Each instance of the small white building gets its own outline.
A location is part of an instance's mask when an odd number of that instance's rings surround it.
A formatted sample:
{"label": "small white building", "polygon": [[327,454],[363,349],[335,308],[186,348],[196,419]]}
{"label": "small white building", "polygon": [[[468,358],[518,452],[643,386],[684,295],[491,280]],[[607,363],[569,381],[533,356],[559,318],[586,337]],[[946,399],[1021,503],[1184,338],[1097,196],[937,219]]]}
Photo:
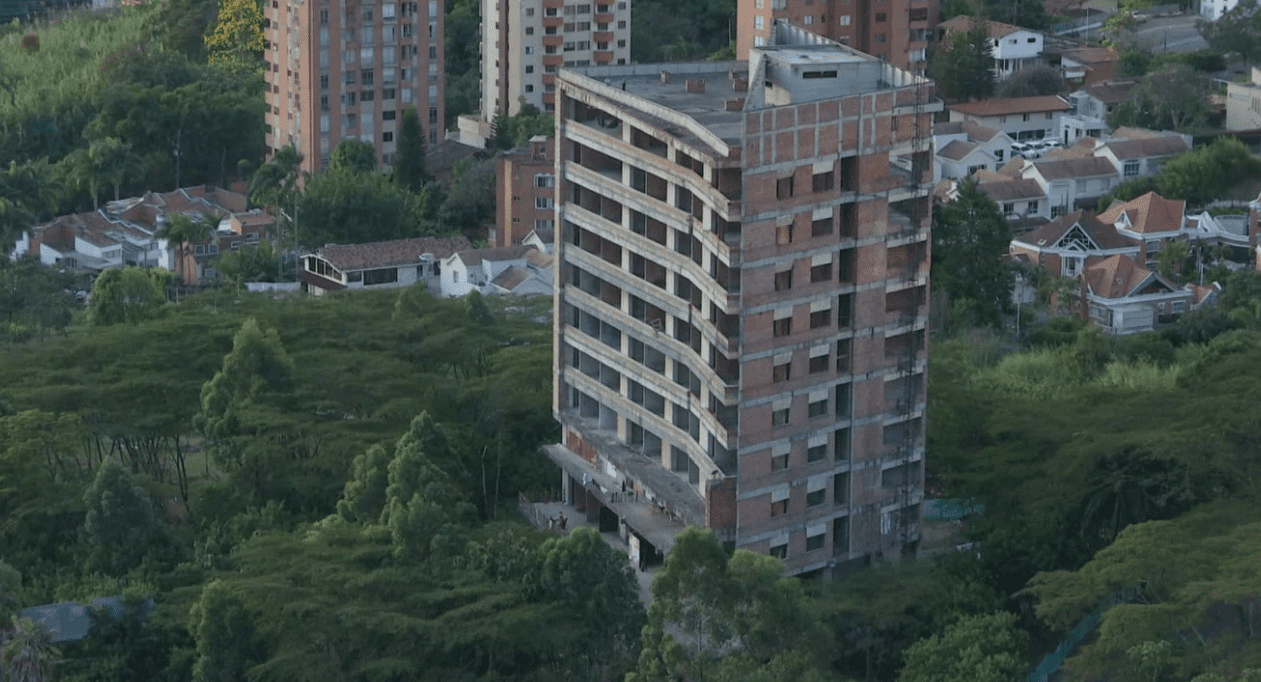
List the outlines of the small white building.
{"label": "small white building", "polygon": [[933,130],[933,141],[936,160],[934,167],[934,183],[944,178],[962,179],[980,170],[996,171],[1010,159],[1012,139],[1001,131],[968,121],[937,123]]}
{"label": "small white building", "polygon": [[[462,250],[443,259],[439,285],[440,295],[444,297],[462,297],[475,290],[484,295],[516,293],[516,289],[523,287],[522,293],[533,293],[537,285],[528,282],[536,276],[530,268],[529,254],[537,251],[536,246],[523,244],[507,247]],[[536,293],[550,293],[552,284],[549,269],[545,290]],[[536,279],[542,280],[542,274]]]}
{"label": "small white building", "polygon": [[1200,14],[1204,20],[1212,22],[1218,20],[1227,12],[1233,9],[1239,4],[1239,0],[1200,0]]}
{"label": "small white building", "polygon": [[1102,83],[1085,87],[1068,95],[1068,101],[1073,108],[1072,113],[1061,116],[1060,140],[1065,147],[1072,145],[1084,137],[1101,138],[1111,133],[1112,129],[1107,125],[1107,119],[1116,106],[1131,99],[1133,91],[1137,84],[1133,81]]}
{"label": "small white building", "polygon": [[958,103],[949,106],[950,122],[970,122],[1006,133],[1013,141],[1041,140],[1048,137],[1056,139],[1060,129],[1060,118],[1073,108],[1064,100],[1056,95],[1013,98],[998,98]]}
{"label": "small white building", "polygon": [[[998,79],[1005,79],[1021,69],[1039,63],[1044,46],[1044,37],[1041,33],[1013,25],[995,21],[986,21],[986,31],[990,47],[990,52],[994,60],[994,71]],[[975,24],[975,20],[967,16],[958,16],[937,25],[943,40],[952,34],[971,31]]]}
{"label": "small white building", "polygon": [[1099,197],[1108,192],[1120,182],[1116,170],[1107,159],[1094,156],[1089,157],[1044,159],[1024,163],[1019,176],[1036,181],[1046,194],[1050,209],[1049,217],[1053,219],[1071,212],[1081,203],[1092,205]]}

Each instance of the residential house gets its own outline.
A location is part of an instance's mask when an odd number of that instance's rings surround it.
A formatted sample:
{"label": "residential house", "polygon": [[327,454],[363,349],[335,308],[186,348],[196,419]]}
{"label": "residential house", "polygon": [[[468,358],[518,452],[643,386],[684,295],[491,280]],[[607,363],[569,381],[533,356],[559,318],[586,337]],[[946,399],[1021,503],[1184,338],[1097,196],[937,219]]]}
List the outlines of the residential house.
{"label": "residential house", "polygon": [[[259,210],[246,210],[246,197],[240,193],[211,186],[195,186],[164,193],[149,192],[141,196],[108,202],[96,211],[60,216],[46,223],[32,227],[18,244],[15,254],[35,253],[44,264],[94,272],[123,266],[162,267],[180,274],[185,284],[196,284],[215,277],[210,260],[218,256],[221,242],[225,249],[260,243],[273,223],[272,217]],[[196,243],[177,244],[159,236],[173,215],[180,215],[195,222],[214,222],[216,227],[207,239]]]}
{"label": "residential house", "polygon": [[997,171],[1010,157],[1012,140],[1006,133],[968,121],[937,123],[933,130],[933,142],[936,159],[934,181],[938,181],[943,178],[960,179],[984,169]]}
{"label": "residential house", "polygon": [[420,282],[436,293],[440,291],[441,262],[458,251],[470,249],[471,245],[465,237],[442,238],[432,237],[416,238],[350,245],[329,244],[301,257],[302,265],[299,277],[305,291],[315,295],[346,289],[369,289],[406,287]]}
{"label": "residential house", "polygon": [[1226,130],[1248,131],[1261,129],[1261,67],[1255,66],[1251,68],[1251,81],[1244,83],[1228,83],[1225,106],[1225,126]]}
{"label": "residential house", "polygon": [[525,268],[515,265],[511,266],[492,279],[487,293],[518,296],[537,295],[551,295],[553,291],[553,269],[554,257],[534,248],[526,253],[527,264]]}
{"label": "residential house", "polygon": [[1118,234],[1113,226],[1102,221],[1089,211],[1078,211],[1059,217],[1042,227],[1011,239],[1009,252],[1012,256],[1025,258],[1031,263],[1042,267],[1049,272],[1068,277],[1078,277],[1084,269],[1087,259],[1120,256],[1139,257],[1140,247],[1133,241]]}
{"label": "residential house", "polygon": [[1084,137],[1101,138],[1112,132],[1106,120],[1116,106],[1130,100],[1137,84],[1133,81],[1099,83],[1087,86],[1068,95],[1069,102],[1073,107],[1072,113],[1061,116],[1061,125],[1059,138],[1064,146],[1072,145]]}
{"label": "residential house", "polygon": [[[997,78],[1001,80],[1009,77],[1020,69],[1039,63],[1044,44],[1043,33],[996,21],[986,21],[985,26],[990,45],[990,52],[994,60],[994,70]],[[973,18],[966,16],[958,16],[937,25],[943,42],[955,33],[964,33],[972,30],[976,24]]]}
{"label": "residential house", "polygon": [[1114,166],[1122,181],[1137,177],[1144,177],[1158,174],[1164,163],[1172,156],[1189,151],[1191,147],[1191,137],[1172,132],[1159,132],[1136,128],[1123,127],[1118,129],[1109,137],[1101,141],[1093,152],[1095,156],[1105,158]]}
{"label": "residential house", "polygon": [[1012,98],[997,98],[949,105],[950,121],[968,121],[1006,133],[1012,139],[1018,141],[1038,140],[1050,137],[1054,140],[1060,131],[1060,118],[1073,108],[1058,95]]}
{"label": "residential house", "polygon": [[1036,181],[1046,194],[1050,207],[1050,218],[1066,214],[1079,207],[1094,205],[1099,197],[1108,192],[1119,183],[1117,171],[1107,159],[1093,156],[1074,158],[1054,158],[1023,162],[1019,177]]}
{"label": "residential house", "polygon": [[1110,334],[1125,335],[1153,330],[1158,322],[1171,322],[1190,308],[1197,298],[1196,290],[1186,287],[1180,287],[1159,274],[1148,269],[1132,258],[1124,255],[1114,255],[1088,259],[1082,277],[1082,284],[1078,298],[1073,305],[1074,310],[1082,319],[1090,321]]}
{"label": "residential house", "polygon": [[1050,219],[1050,208],[1045,190],[1034,179],[1014,178],[997,173],[978,173],[976,177],[978,181],[977,188],[996,202],[1009,221],[1020,222],[1022,227],[1039,225]]}
{"label": "residential house", "polygon": [[1060,64],[1062,77],[1067,81],[1079,83],[1085,87],[1112,81],[1120,75],[1119,56],[1113,48],[1088,46],[1065,50],[1061,53]]}
{"label": "residential house", "polygon": [[[484,295],[502,292],[496,290],[495,280],[506,271],[513,268],[528,272],[528,253],[536,250],[534,246],[516,245],[517,246],[462,250],[443,258],[439,287],[440,295],[444,297],[461,297],[475,290]],[[546,292],[551,293],[551,278],[546,281]],[[507,289],[501,282],[499,289]],[[515,282],[514,287],[521,283]]]}
{"label": "residential house", "polygon": [[1098,216],[1099,220],[1114,226],[1118,234],[1143,246],[1142,257],[1150,267],[1154,264],[1156,255],[1174,240],[1186,238],[1185,200],[1166,199],[1154,192],[1149,192],[1128,202],[1115,202]]}

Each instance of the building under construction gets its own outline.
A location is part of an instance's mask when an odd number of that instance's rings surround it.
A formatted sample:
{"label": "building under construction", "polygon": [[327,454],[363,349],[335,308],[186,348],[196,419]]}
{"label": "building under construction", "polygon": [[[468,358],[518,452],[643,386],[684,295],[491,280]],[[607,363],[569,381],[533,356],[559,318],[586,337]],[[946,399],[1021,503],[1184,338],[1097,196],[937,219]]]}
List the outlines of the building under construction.
{"label": "building under construction", "polygon": [[747,62],[588,67],[560,71],[557,108],[557,272],[554,410],[564,437],[546,453],[564,469],[564,496],[604,530],[623,532],[635,554],[669,550],[677,523],[712,528],[731,546],[779,556],[795,574],[856,566],[877,557],[913,553],[917,547],[922,494],[928,293],[932,113],[941,110],[928,80],[783,22],[776,22],[769,44],[751,48]]}

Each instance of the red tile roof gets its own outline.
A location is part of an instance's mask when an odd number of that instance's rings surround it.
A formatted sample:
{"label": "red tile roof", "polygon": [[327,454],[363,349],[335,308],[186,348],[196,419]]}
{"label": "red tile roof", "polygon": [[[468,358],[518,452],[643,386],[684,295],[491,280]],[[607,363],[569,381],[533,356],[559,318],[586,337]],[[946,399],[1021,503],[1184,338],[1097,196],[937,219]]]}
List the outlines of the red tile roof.
{"label": "red tile roof", "polygon": [[950,105],[949,109],[971,116],[980,117],[988,117],[1017,114],[1062,111],[1070,111],[1072,106],[1056,95],[1012,98],[997,98]]}
{"label": "red tile roof", "polygon": [[1181,228],[1186,205],[1185,200],[1176,200],[1166,199],[1153,191],[1127,202],[1115,202],[1098,217],[1102,221],[1114,225],[1120,218],[1122,213],[1126,214],[1131,225],[1130,230],[1142,234],[1174,232]]}
{"label": "red tile roof", "polygon": [[[974,28],[976,22],[971,16],[961,15],[938,24],[938,28],[947,33],[966,32]],[[985,21],[987,36],[991,39],[1001,38],[1012,33],[1022,30],[1029,30],[1010,24],[994,21]]]}
{"label": "red tile roof", "polygon": [[1117,170],[1108,159],[1094,156],[1086,157],[1032,161],[1032,166],[1046,180],[1056,180],[1075,179],[1104,176],[1116,176]]}
{"label": "red tile roof", "polygon": [[438,238],[433,236],[350,245],[329,244],[316,251],[316,255],[322,257],[340,271],[348,271],[395,266],[418,263],[422,254],[431,254],[436,259],[441,260],[459,251],[471,248],[469,241],[463,237]]}
{"label": "red tile roof", "polygon": [[1013,241],[1040,248],[1052,248],[1075,226],[1080,227],[1100,250],[1131,249],[1137,252],[1138,246],[1128,239],[1118,234],[1110,224],[1106,224],[1089,211],[1080,210],[1057,218],[1049,223],[1018,237]]}
{"label": "red tile roof", "polygon": [[1102,258],[1089,258],[1086,262],[1083,277],[1089,291],[1097,296],[1107,299],[1118,299],[1131,295],[1151,279],[1156,279],[1172,290],[1174,287],[1162,279],[1155,273],[1136,262],[1133,258],[1123,255],[1115,255]]}

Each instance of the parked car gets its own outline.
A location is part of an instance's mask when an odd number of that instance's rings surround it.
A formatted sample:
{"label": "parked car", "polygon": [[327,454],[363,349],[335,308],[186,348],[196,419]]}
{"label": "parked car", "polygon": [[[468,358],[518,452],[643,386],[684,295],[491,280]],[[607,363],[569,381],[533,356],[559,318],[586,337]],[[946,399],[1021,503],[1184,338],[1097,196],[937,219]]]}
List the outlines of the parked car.
{"label": "parked car", "polygon": [[1041,151],[1033,143],[1027,142],[1016,142],[1011,145],[1012,156],[1020,156],[1026,159],[1035,159],[1041,156]]}

